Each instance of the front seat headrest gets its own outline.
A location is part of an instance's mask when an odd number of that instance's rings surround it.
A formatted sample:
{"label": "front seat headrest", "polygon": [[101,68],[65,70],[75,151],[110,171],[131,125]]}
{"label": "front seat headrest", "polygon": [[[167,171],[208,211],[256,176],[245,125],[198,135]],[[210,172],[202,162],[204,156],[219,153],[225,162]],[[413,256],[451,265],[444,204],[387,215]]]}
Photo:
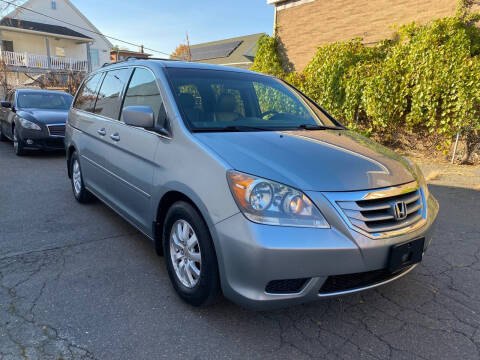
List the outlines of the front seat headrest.
{"label": "front seat headrest", "polygon": [[235,112],[236,104],[236,100],[234,96],[230,94],[222,94],[219,98],[217,102],[217,107],[216,111],[219,112]]}

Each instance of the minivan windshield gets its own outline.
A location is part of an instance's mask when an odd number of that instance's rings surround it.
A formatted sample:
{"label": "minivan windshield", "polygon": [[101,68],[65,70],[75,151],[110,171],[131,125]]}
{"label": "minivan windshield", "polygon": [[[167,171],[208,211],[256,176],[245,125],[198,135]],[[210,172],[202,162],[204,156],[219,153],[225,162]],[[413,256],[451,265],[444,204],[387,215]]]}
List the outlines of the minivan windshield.
{"label": "minivan windshield", "polygon": [[18,108],[26,108],[56,110],[68,110],[72,102],[73,97],[68,94],[42,93],[36,92],[19,92],[17,96],[17,102]]}
{"label": "minivan windshield", "polygon": [[167,68],[167,75],[178,105],[186,122],[192,131],[260,131],[298,129],[312,130],[328,128],[343,129],[340,125],[332,119],[314,103],[292,87],[275,78],[259,74],[228,71],[201,69]]}

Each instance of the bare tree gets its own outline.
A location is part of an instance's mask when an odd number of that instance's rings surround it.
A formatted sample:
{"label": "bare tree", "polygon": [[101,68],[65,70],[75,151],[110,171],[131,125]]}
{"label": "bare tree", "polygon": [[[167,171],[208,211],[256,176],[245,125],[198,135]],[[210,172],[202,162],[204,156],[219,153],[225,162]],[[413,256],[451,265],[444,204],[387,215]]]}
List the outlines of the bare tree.
{"label": "bare tree", "polygon": [[4,96],[6,96],[12,88],[9,84],[8,79],[8,67],[3,58],[0,58],[0,87],[2,91]]}

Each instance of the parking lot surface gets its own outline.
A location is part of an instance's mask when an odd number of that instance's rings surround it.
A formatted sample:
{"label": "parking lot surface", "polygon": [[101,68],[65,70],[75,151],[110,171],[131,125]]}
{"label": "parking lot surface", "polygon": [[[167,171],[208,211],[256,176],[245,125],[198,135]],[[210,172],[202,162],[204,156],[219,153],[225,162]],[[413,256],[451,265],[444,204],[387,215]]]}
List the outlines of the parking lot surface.
{"label": "parking lot surface", "polygon": [[0,359],[312,359],[480,359],[480,191],[442,186],[431,186],[431,190],[438,199],[441,207],[434,240],[421,265],[405,277],[384,287],[359,294],[268,312],[252,312],[225,300],[210,308],[191,308],[178,298],[169,282],[163,258],[157,256],[150,241],[100,202],[81,206],[73,198],[62,153],[33,153],[23,158],[15,157],[10,143],[0,143]]}

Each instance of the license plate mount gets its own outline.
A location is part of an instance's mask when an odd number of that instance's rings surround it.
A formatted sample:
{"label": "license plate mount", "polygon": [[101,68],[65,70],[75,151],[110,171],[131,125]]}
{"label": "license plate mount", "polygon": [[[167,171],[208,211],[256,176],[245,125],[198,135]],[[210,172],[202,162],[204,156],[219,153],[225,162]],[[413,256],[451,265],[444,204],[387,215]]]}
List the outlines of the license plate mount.
{"label": "license plate mount", "polygon": [[388,271],[392,273],[398,272],[404,268],[415,264],[421,262],[423,255],[425,240],[425,238],[421,238],[414,240],[399,244],[393,245],[391,248],[388,266]]}

